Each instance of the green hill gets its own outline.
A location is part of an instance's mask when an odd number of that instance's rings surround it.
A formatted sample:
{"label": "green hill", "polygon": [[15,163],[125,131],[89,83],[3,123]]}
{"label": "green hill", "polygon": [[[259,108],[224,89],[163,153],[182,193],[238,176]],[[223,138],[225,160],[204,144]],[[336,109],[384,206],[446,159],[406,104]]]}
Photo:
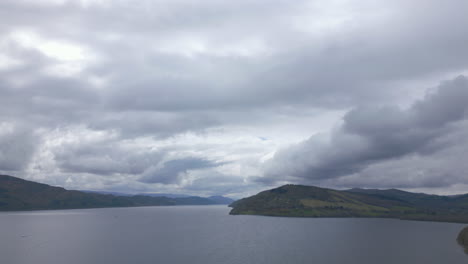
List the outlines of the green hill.
{"label": "green hill", "polygon": [[394,189],[387,190],[355,189],[341,191],[310,186],[296,185],[285,185],[274,189],[261,192],[256,195],[236,201],[230,205],[232,209],[230,214],[234,215],[243,214],[275,216],[314,217],[377,217],[435,221],[458,222],[468,223],[468,195],[452,196],[441,196],[407,192]]}
{"label": "green hill", "polygon": [[36,210],[59,209],[94,208],[111,207],[157,206],[170,205],[205,205],[218,204],[218,202],[209,198],[197,197],[167,198],[169,197],[154,197],[142,195],[128,196],[123,196],[67,190],[60,187],[55,187],[10,176],[4,175],[0,175],[0,211]]}

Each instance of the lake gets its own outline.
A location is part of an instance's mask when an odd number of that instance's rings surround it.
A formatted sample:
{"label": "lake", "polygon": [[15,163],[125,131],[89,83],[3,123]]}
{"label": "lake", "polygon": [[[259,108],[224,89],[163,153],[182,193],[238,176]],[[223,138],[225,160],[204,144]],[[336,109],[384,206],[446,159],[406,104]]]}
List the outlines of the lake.
{"label": "lake", "polygon": [[456,242],[457,233],[466,225],[459,224],[406,221],[388,219],[326,218],[291,218],[252,216],[228,216],[229,208],[225,206],[176,206],[172,207],[144,207],[22,212],[0,212],[0,256],[2,264],[124,264],[167,264],[187,263],[214,264],[228,263],[233,264],[275,264],[299,264],[303,263],[330,264],[338,263],[355,264],[396,264],[414,264],[467,263],[468,257]]}

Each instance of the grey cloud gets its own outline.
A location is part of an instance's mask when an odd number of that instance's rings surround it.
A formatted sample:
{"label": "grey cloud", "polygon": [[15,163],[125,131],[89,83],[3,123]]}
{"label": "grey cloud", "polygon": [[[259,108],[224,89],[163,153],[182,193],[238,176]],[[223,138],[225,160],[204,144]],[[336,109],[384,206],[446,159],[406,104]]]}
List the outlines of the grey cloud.
{"label": "grey cloud", "polygon": [[79,142],[64,144],[53,150],[54,158],[58,166],[63,172],[74,173],[84,173],[100,175],[112,175],[116,174],[133,175],[138,175],[142,173],[148,168],[160,162],[165,154],[152,149],[143,149],[136,147],[127,147],[122,145],[117,138],[108,140],[86,142]]}
{"label": "grey cloud", "polygon": [[267,163],[265,181],[281,179],[283,175],[298,179],[330,179],[359,173],[368,167],[379,162],[403,157],[410,154],[421,155],[428,155],[450,146],[446,144],[437,144],[437,140],[456,131],[461,127],[453,126],[454,122],[460,122],[467,119],[468,101],[468,80],[463,75],[453,80],[442,83],[434,93],[430,93],[422,100],[417,102],[407,110],[402,110],[396,107],[362,107],[351,110],[343,118],[343,124],[332,133],[329,139],[321,140],[317,137],[313,137],[295,146],[278,152],[272,160]]}
{"label": "grey cloud", "polygon": [[[117,137],[108,142],[99,142],[94,146],[82,141],[73,147],[65,143],[53,150],[58,168],[65,178],[72,174],[89,173],[100,175],[127,175],[129,179],[145,173],[146,181],[158,182],[156,172],[161,173],[161,183],[172,183],[193,165],[171,164],[164,168],[165,153],[122,147],[129,141],[150,137],[155,141],[173,138],[184,133],[205,131],[215,128],[228,134],[233,127],[249,131],[270,129],[261,126],[282,122],[294,131],[306,128],[296,127],[298,112],[343,111],[353,108],[343,120],[344,125],[332,133],[331,142],[317,136],[287,151],[280,151],[276,159],[280,161],[268,172],[274,179],[293,180],[309,173],[320,176],[356,174],[372,166],[377,162],[411,154],[431,155],[451,144],[437,139],[454,131],[453,123],[465,118],[463,100],[467,98],[459,88],[466,81],[462,78],[444,85],[444,91],[430,95],[407,110],[391,107],[369,107],[369,102],[394,104],[407,99],[407,95],[420,92],[420,87],[394,86],[388,89],[392,84],[420,81],[448,74],[459,74],[468,68],[466,1],[442,2],[436,0],[396,1],[387,2],[363,1],[343,3],[330,9],[326,0],[310,6],[310,1],[208,1],[113,1],[103,5],[93,3],[86,7],[77,1],[45,4],[34,1],[5,1],[0,2],[0,54],[22,61],[21,65],[0,69],[0,122],[17,122],[47,132],[71,126],[82,126],[92,130],[118,133]],[[95,61],[84,66],[82,72],[69,76],[53,76],[44,72],[59,62],[36,49],[39,45],[23,47],[8,37],[17,30],[26,30],[36,33],[43,39],[76,44],[96,55]],[[205,152],[198,146],[176,146],[181,153]],[[102,87],[94,87],[89,78],[104,79]],[[342,17],[334,17],[336,8],[346,14],[344,22],[340,24]],[[198,185],[209,186],[207,182],[200,179]],[[220,136],[211,134],[206,137],[212,139]],[[245,151],[238,156],[251,154]],[[42,144],[33,140],[35,146]]]}
{"label": "grey cloud", "polygon": [[145,171],[140,179],[140,181],[148,183],[160,183],[169,184],[178,183],[185,174],[190,170],[197,170],[216,167],[222,164],[201,158],[195,158],[185,158],[167,161],[163,163],[161,167],[152,167]]}
{"label": "grey cloud", "polygon": [[241,198],[246,196],[244,195],[254,194],[265,187],[255,182],[250,181],[243,177],[240,177],[236,175],[229,175],[221,173],[214,171],[203,171],[204,177],[197,178],[192,182],[188,185],[184,186],[184,190],[185,189],[192,192],[200,193],[205,196],[220,195],[226,195],[230,197],[237,198]]}
{"label": "grey cloud", "polygon": [[[0,123],[0,171],[22,171],[30,162],[37,149],[41,137],[33,132],[30,128],[24,127],[20,127],[13,125]],[[2,127],[2,125],[7,126],[9,127]]]}
{"label": "grey cloud", "polygon": [[[425,2],[425,12],[415,14],[407,9],[407,2],[396,2],[391,8],[401,7],[397,17],[407,19],[411,16],[413,30],[419,29],[419,36],[407,31],[408,25],[400,26],[396,20],[384,20],[383,24],[394,23],[393,27],[402,29],[384,31],[362,24],[373,16],[363,12],[364,21],[357,20],[357,29],[349,29],[349,34],[326,35],[318,44],[315,38],[292,27],[293,18],[302,12],[306,1],[292,5],[286,1],[223,3],[212,1],[194,4],[190,2],[165,3],[147,1],[137,4],[124,1],[107,6],[95,5],[88,9],[68,1],[65,5],[36,5],[26,2],[8,1],[3,3],[5,10],[13,10],[16,16],[22,14],[24,20],[5,13],[5,32],[25,23],[47,37],[68,40],[91,47],[102,57],[101,61],[85,70],[85,74],[93,74],[110,79],[109,87],[98,92],[86,89],[87,84],[74,80],[61,81],[39,80],[32,85],[42,94],[28,93],[23,94],[23,108],[12,107],[13,111],[26,111],[43,114],[38,122],[46,122],[48,114],[55,113],[48,119],[85,123],[101,128],[109,119],[100,121],[95,111],[106,117],[126,111],[163,111],[184,116],[186,111],[232,109],[238,116],[248,117],[247,110],[285,105],[327,108],[344,108],[369,100],[395,99],[402,96],[388,89],[379,89],[375,83],[382,83],[465,67],[467,53],[463,47],[445,48],[439,43],[463,43],[466,28],[454,26],[464,19],[459,14],[462,6],[449,6],[442,10],[449,17],[436,27],[437,32],[426,29],[427,21],[440,15],[441,10],[431,1]],[[243,57],[238,55],[220,56],[209,53],[230,44],[256,37],[273,50],[266,56]],[[164,40],[170,46],[182,41],[178,37],[194,38],[206,44],[208,50],[197,53],[192,57],[152,49]],[[200,124],[210,128],[211,122],[188,123],[182,130],[174,129],[174,133],[200,129]],[[117,40],[106,42],[105,35],[115,34],[127,37],[132,41]],[[146,135],[144,120],[127,128],[142,127],[133,131],[136,137],[138,131]],[[32,8],[40,8],[32,18],[26,18]],[[24,107],[33,97],[37,99],[31,107]],[[67,100],[61,96],[62,91],[69,93]],[[263,11],[260,17],[255,9],[261,7]],[[73,28],[64,33],[63,26]],[[175,118],[175,127],[179,126],[179,118]],[[121,129],[126,130],[125,124],[120,123]],[[365,6],[370,3],[364,2],[357,6]],[[428,43],[421,48],[418,43]],[[202,113],[197,119],[205,119]],[[76,84],[80,89],[72,89]],[[439,35],[445,36],[439,41]]]}
{"label": "grey cloud", "polygon": [[415,116],[414,119],[419,125],[430,128],[436,128],[445,125],[450,122],[466,118],[468,106],[468,79],[464,76],[460,76],[452,81],[447,81],[441,84],[440,90],[438,93],[428,94],[425,99],[415,103],[413,107]]}
{"label": "grey cloud", "polygon": [[89,128],[98,130],[113,129],[119,132],[121,138],[130,138],[140,136],[152,136],[156,138],[163,138],[172,136],[181,133],[189,131],[199,132],[208,127],[212,127],[220,124],[220,120],[208,114],[189,113],[155,112],[153,111],[124,111],[120,112],[114,112],[100,115],[89,119]]}
{"label": "grey cloud", "polygon": [[[124,106],[136,109],[169,109],[201,107],[217,108],[232,105],[241,107],[278,102],[305,100],[319,106],[342,106],[358,101],[364,96],[368,98],[382,97],[385,92],[369,84],[369,79],[385,81],[406,77],[411,70],[427,67],[440,67],[442,59],[446,60],[451,59],[444,67],[450,67],[466,61],[464,49],[441,49],[432,41],[424,41],[433,31],[421,31],[421,36],[405,35],[405,33],[379,31],[372,28],[363,27],[364,32],[358,32],[359,39],[346,36],[333,36],[317,47],[312,47],[313,40],[308,39],[291,29],[288,23],[288,15],[298,12],[293,5],[287,5],[282,1],[274,4],[255,3],[222,4],[210,2],[194,6],[188,2],[166,5],[167,11],[150,16],[142,11],[160,6],[147,2],[148,6],[123,3],[107,8],[90,9],[85,23],[92,23],[93,28],[98,24],[102,33],[117,31],[135,36],[135,44],[108,43],[96,41],[96,36],[82,31],[83,37],[101,52],[112,58],[103,73],[112,73],[122,77],[117,81],[134,79],[138,76],[139,83],[123,82],[122,86],[113,90],[115,102],[119,108]],[[292,39],[303,43],[300,47],[262,59],[236,58],[217,58],[203,53],[196,56],[196,59],[164,54],[154,56],[155,52],[140,47],[139,43],[157,43],[162,32],[164,38],[172,38],[171,33],[159,27],[162,23],[166,27],[171,24],[176,31],[189,36],[199,36],[210,41],[213,35],[221,39],[231,37],[224,28],[235,28],[228,32],[240,38],[260,33],[259,37],[275,44],[274,49],[286,50],[295,44],[277,40],[276,35],[290,35]],[[445,35],[444,43],[464,43],[457,38],[465,35],[462,28],[445,32],[452,24],[450,19],[439,29]],[[192,77],[185,81],[181,78],[147,78],[157,73],[162,68],[171,74],[178,73]],[[425,25],[427,19],[439,11],[435,9],[428,3],[427,13],[414,18],[413,24]],[[269,25],[261,20],[276,18],[285,10],[284,19],[278,19],[277,32],[270,32],[264,28]],[[233,75],[242,80],[242,85],[220,88],[225,85],[218,79]],[[229,16],[217,15],[213,12],[204,16],[199,14],[214,9],[231,13],[237,11],[236,16],[244,19],[229,20]],[[386,45],[384,40],[401,39],[399,34],[412,38],[398,45]],[[268,8],[261,19],[256,12],[244,12],[259,6]],[[202,29],[198,30],[185,21],[176,18],[193,18]],[[139,100],[132,100],[132,93],[136,88],[141,96]],[[419,54],[416,44],[422,42],[428,43]],[[353,89],[354,93],[348,93],[341,88],[345,85]],[[429,50],[431,54],[443,53],[436,59],[432,56],[426,56]],[[121,20],[122,8],[130,14]],[[461,10],[458,6],[445,12]],[[68,12],[78,15],[71,6]],[[400,15],[406,18],[409,14],[403,11]],[[458,52],[456,57],[445,52]],[[120,19],[101,19],[116,16]],[[93,14],[99,9],[102,15]],[[399,58],[405,58],[405,61],[394,61]],[[439,70],[432,68],[423,72]],[[369,47],[362,50],[361,44]],[[148,20],[155,22],[148,26]],[[414,65],[407,66],[410,60]],[[382,76],[387,73],[395,76]],[[192,9],[181,8],[186,5]],[[433,58],[428,64],[427,58]],[[149,80],[148,84],[140,80]],[[253,24],[241,22],[246,20]],[[143,39],[141,33],[147,34]],[[184,14],[176,15],[179,11]],[[382,52],[383,48],[389,52]],[[82,41],[78,35],[77,40]]]}
{"label": "grey cloud", "polygon": [[99,91],[91,87],[89,83],[79,78],[63,78],[45,75],[42,71],[55,64],[54,60],[47,57],[37,51],[18,47],[9,47],[18,44],[10,43],[5,50],[10,52],[5,53],[20,61],[20,65],[10,69],[0,70],[0,92],[2,96],[0,99],[0,110],[2,114],[0,120],[11,122],[22,122],[35,128],[44,127],[52,127],[69,124],[74,124],[82,122],[88,116],[99,107],[101,98]]}
{"label": "grey cloud", "polygon": [[468,165],[464,160],[468,146],[465,139],[468,135],[468,120],[461,122],[449,133],[435,140],[441,141],[445,147],[436,152],[424,155],[412,154],[371,164],[358,173],[353,174],[343,177],[325,180],[323,184],[343,188],[358,187],[377,188],[413,188],[418,189],[423,188],[444,189],[459,184],[468,184],[468,179],[466,175],[468,171]]}

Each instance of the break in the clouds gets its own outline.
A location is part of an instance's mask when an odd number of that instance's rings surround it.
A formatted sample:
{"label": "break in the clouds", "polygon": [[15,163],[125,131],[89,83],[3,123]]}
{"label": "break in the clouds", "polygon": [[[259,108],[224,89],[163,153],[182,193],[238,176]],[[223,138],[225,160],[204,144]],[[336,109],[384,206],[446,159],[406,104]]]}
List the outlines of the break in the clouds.
{"label": "break in the clouds", "polygon": [[184,1],[146,0],[142,1],[110,0],[96,1],[74,0],[7,0],[0,3],[0,170],[5,173],[69,188],[134,192],[177,192],[203,195],[224,194],[239,197],[282,182],[317,184],[336,187],[396,187],[446,193],[464,191],[466,168],[460,158],[468,151],[463,139],[467,132],[466,120],[468,57],[467,1],[368,1],[341,0],[325,1]]}

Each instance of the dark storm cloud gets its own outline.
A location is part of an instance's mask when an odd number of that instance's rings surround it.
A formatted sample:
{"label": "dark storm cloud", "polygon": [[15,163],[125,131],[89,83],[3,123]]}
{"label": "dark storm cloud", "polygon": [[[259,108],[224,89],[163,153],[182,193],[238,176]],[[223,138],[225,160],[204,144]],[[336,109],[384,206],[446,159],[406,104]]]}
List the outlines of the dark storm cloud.
{"label": "dark storm cloud", "polygon": [[[336,178],[361,172],[371,165],[384,161],[401,158],[411,154],[424,156],[435,153],[459,143],[455,141],[448,144],[441,144],[440,138],[446,137],[461,129],[467,129],[462,126],[456,126],[457,122],[466,121],[468,112],[468,81],[465,76],[460,76],[454,80],[443,82],[435,92],[426,95],[424,99],[416,102],[409,109],[403,110],[397,107],[388,106],[384,107],[359,107],[348,112],[343,118],[343,124],[332,133],[329,139],[322,139],[318,136],[314,136],[307,140],[292,147],[278,152],[272,160],[268,162],[265,181],[274,180],[280,180],[285,176],[301,179],[311,180]],[[441,181],[446,176],[439,175]],[[415,171],[419,168],[415,167]]]}
{"label": "dark storm cloud", "polygon": [[[452,186],[467,184],[468,180],[466,174],[468,171],[468,164],[464,161],[468,147],[467,141],[465,140],[468,136],[468,119],[454,124],[448,133],[436,139],[431,143],[439,145],[438,151],[426,152],[422,155],[415,153],[410,154],[400,157],[385,160],[371,164],[358,173],[339,178],[334,178],[329,180],[325,180],[325,184],[345,188],[358,186],[362,187],[375,188],[448,188]],[[455,192],[464,192],[463,187],[459,190]]]}
{"label": "dark storm cloud", "polygon": [[159,168],[157,167],[150,168],[146,171],[145,171],[140,179],[140,181],[148,183],[158,183],[171,184],[178,183],[183,176],[190,170],[197,170],[216,167],[222,165],[222,164],[200,158],[182,158],[184,159],[179,159],[167,161],[163,163],[162,167]]}

